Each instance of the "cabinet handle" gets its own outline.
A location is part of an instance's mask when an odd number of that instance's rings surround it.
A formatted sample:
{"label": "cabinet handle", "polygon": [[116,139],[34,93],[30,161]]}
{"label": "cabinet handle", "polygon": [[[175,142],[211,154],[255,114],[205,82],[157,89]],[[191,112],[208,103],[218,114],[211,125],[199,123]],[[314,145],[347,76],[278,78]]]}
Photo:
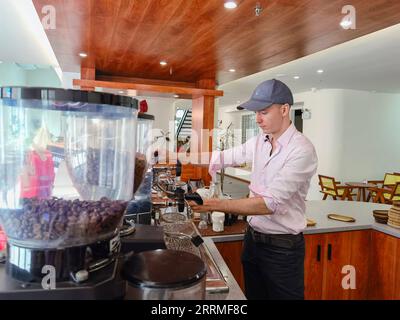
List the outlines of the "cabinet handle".
{"label": "cabinet handle", "polygon": [[332,258],[332,245],[330,244],[328,244],[328,260],[331,260]]}
{"label": "cabinet handle", "polygon": [[321,245],[318,245],[317,248],[317,261],[320,262],[321,258]]}

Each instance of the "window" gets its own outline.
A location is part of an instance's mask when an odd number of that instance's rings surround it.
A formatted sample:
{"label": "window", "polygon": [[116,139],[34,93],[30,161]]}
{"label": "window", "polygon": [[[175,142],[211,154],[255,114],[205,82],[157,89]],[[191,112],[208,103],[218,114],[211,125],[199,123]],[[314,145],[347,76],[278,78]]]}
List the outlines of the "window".
{"label": "window", "polygon": [[244,143],[251,138],[257,135],[259,131],[256,121],[255,117],[255,113],[251,113],[253,114],[242,115],[242,143]]}

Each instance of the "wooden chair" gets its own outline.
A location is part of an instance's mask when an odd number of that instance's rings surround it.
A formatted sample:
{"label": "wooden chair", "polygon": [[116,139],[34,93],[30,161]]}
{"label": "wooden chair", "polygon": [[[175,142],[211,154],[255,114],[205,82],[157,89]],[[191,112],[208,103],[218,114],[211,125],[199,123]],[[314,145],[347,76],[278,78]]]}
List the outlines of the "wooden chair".
{"label": "wooden chair", "polygon": [[335,181],[335,178],[333,177],[318,175],[319,181],[320,187],[321,185],[321,190],[320,192],[324,194],[323,199],[324,200],[326,200],[328,196],[331,196],[336,201],[338,197],[341,200],[345,200],[346,198],[350,201],[352,201],[355,194],[351,194],[352,188],[348,186],[340,185],[340,182]]}
{"label": "wooden chair", "polygon": [[[367,198],[367,202],[372,198],[375,203],[374,199],[377,198],[377,189],[393,189],[397,182],[400,182],[400,174],[398,173],[386,173],[384,177],[384,180],[369,180],[368,183],[376,184],[378,186],[375,188],[369,188],[368,190],[370,191]],[[379,191],[382,193],[382,190]]]}
{"label": "wooden chair", "polygon": [[400,182],[398,182],[391,188],[375,188],[375,197],[373,198],[373,202],[380,203],[392,204],[394,200],[395,201],[400,201]]}

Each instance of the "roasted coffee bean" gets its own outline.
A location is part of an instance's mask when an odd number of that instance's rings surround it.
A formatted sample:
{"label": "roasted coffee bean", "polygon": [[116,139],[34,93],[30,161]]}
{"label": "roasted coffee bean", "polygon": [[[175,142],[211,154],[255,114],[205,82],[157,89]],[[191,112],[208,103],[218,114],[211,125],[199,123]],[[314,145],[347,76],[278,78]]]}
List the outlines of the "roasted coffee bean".
{"label": "roasted coffee bean", "polygon": [[147,169],[148,165],[145,155],[137,152],[136,154],[135,161],[135,168],[134,187],[134,192],[135,194],[141,184]]}
{"label": "roasted coffee bean", "polygon": [[123,201],[113,201],[104,197],[98,201],[83,201],[77,200],[71,201],[57,198],[45,199],[23,199],[24,209],[12,210],[6,210],[6,218],[2,219],[6,231],[11,239],[24,240],[38,240],[45,241],[61,239],[61,243],[56,243],[59,245],[69,245],[80,244],[91,239],[95,242],[98,236],[114,232],[120,223],[127,203]]}

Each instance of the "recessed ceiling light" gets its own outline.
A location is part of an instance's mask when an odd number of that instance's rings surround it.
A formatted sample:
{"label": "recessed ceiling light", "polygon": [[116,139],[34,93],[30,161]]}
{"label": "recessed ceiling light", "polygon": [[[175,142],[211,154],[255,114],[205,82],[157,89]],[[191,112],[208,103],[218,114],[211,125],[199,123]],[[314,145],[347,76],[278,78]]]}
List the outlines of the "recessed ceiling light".
{"label": "recessed ceiling light", "polygon": [[343,19],[340,23],[340,24],[342,27],[343,28],[347,28],[351,26],[352,25],[352,21],[349,19]]}
{"label": "recessed ceiling light", "polygon": [[83,58],[86,58],[88,55],[86,53],[82,52],[78,54],[80,55],[79,56]]}
{"label": "recessed ceiling light", "polygon": [[235,1],[225,1],[224,6],[225,8],[230,9],[234,9],[238,6],[237,5]]}
{"label": "recessed ceiling light", "polygon": [[320,74],[324,72],[324,70],[323,69],[319,69],[318,71],[317,69],[317,73],[321,73]]}
{"label": "recessed ceiling light", "polygon": [[167,62],[163,60],[164,61],[160,61],[160,65],[165,66],[167,65]]}
{"label": "recessed ceiling light", "polygon": [[119,91],[119,94],[123,94],[125,92],[123,91]]}
{"label": "recessed ceiling light", "polygon": [[300,79],[300,76],[294,76],[293,78],[297,80],[298,79]]}
{"label": "recessed ceiling light", "polygon": [[175,94],[174,97],[175,98],[179,98],[179,95]]}
{"label": "recessed ceiling light", "polygon": [[228,72],[233,72],[231,73],[236,72],[236,70],[232,68],[228,70],[230,71]]}

